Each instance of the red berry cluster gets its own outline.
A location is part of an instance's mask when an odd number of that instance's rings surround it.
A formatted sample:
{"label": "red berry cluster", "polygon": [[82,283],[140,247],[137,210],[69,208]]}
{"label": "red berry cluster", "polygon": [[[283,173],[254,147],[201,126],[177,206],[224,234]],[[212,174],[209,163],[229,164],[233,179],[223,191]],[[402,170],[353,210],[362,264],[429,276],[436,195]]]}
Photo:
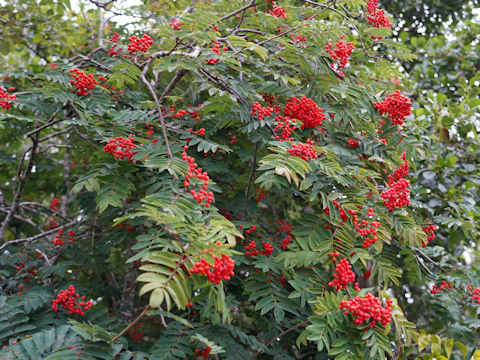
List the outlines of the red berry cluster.
{"label": "red berry cluster", "polygon": [[432,288],[430,289],[430,293],[435,294],[436,294],[441,291],[445,291],[448,289],[452,289],[452,285],[444,280],[443,280],[439,286],[435,285],[437,284],[432,285]]}
{"label": "red berry cluster", "polygon": [[274,4],[273,7],[273,9],[269,11],[269,14],[276,17],[277,18],[285,18],[287,17],[287,13],[285,9],[283,7]]}
{"label": "red berry cluster", "polygon": [[[424,247],[426,247],[429,243],[435,239],[435,231],[437,230],[437,226],[434,224],[429,224],[423,228],[423,231],[428,235],[427,239],[427,243],[426,243],[422,241],[423,248]],[[426,221],[430,221],[430,219],[426,217]]]}
{"label": "red berry cluster", "polygon": [[277,101],[277,97],[270,95],[266,92],[262,95],[264,101],[268,102],[270,106],[273,106]]}
{"label": "red berry cluster", "polygon": [[[214,45],[212,49],[210,50],[214,53],[218,55],[220,55],[220,42],[215,40],[211,39],[211,41]],[[217,58],[209,58],[204,60],[210,65],[214,65],[219,62],[219,59]],[[227,47],[223,47],[223,51],[227,51],[228,49]]]}
{"label": "red berry cluster", "polygon": [[280,136],[276,136],[276,140],[284,141],[293,141],[293,137],[290,136],[292,132],[293,131],[297,129],[295,126],[291,127],[293,126],[291,125],[295,125],[295,120],[290,118],[287,116],[283,117],[282,115],[278,115],[275,117],[276,125],[273,132],[277,133],[283,128],[282,132]]}
{"label": "red berry cluster", "polygon": [[275,109],[273,107],[267,106],[269,107],[264,107],[260,104],[257,102],[255,102],[252,107],[251,113],[251,117],[257,115],[258,120],[260,121],[264,119],[266,117],[271,116],[275,113]]}
{"label": "red berry cluster", "polygon": [[218,284],[223,280],[230,280],[234,274],[233,270],[236,262],[227,255],[222,254],[221,258],[214,255],[212,255],[215,261],[214,265],[210,265],[204,258],[201,258],[200,262],[196,262],[193,268],[189,269],[191,273],[200,273],[207,276],[208,281]]}
{"label": "red berry cluster", "polygon": [[[7,90],[7,89],[0,87],[0,107],[5,110],[9,110],[12,104],[16,99],[16,95],[14,94],[9,94]],[[10,91],[16,90],[12,87],[8,89]],[[8,101],[11,100],[13,101]]]}
{"label": "red berry cluster", "polygon": [[[67,244],[63,241],[62,237],[63,231],[61,228],[57,233],[54,240],[51,240],[51,243],[56,246],[64,245]],[[68,236],[69,234],[69,243],[72,244],[76,241],[76,238],[74,237],[75,233],[73,230],[70,230]]]}
{"label": "red berry cluster", "polygon": [[383,202],[389,211],[394,211],[395,208],[401,208],[410,204],[410,189],[409,191],[410,184],[409,180],[403,179],[403,178],[396,181],[391,177],[388,183],[389,188],[383,191],[380,195],[384,200]]}
{"label": "red berry cluster", "polygon": [[388,114],[389,119],[390,118],[393,125],[397,125],[401,127],[406,117],[411,114],[412,109],[412,105],[410,99],[406,97],[402,96],[400,91],[396,90],[394,94],[389,94],[387,98],[383,101],[374,103],[375,106],[379,111],[381,115]]}
{"label": "red berry cluster", "polygon": [[143,331],[139,331],[139,329],[141,329],[143,325],[144,324],[140,323],[138,325],[134,327],[133,332],[132,336],[131,334],[132,339],[136,340],[137,341],[141,341],[143,338],[144,333]]}
{"label": "red berry cluster", "polygon": [[[352,267],[347,258],[342,258],[338,263],[335,269],[334,278],[328,285],[331,286],[336,287],[337,291],[341,289],[345,289],[350,282],[353,283],[355,282],[355,275],[353,271],[352,272]],[[356,283],[356,288],[359,285]]]}
{"label": "red berry cluster", "polygon": [[129,138],[124,139],[123,137],[118,137],[114,139],[110,139],[108,144],[104,146],[104,152],[111,154],[116,158],[122,159],[127,158],[128,161],[132,161],[132,157],[138,152],[132,150],[138,146],[133,143],[135,136],[136,135],[130,134]]}
{"label": "red berry cluster", "polygon": [[25,262],[24,264],[21,260],[20,262],[19,260],[18,265],[16,268],[17,271],[19,271],[23,268],[25,268]]}
{"label": "red berry cluster", "polygon": [[304,160],[307,161],[318,158],[318,155],[316,151],[313,147],[312,145],[312,141],[308,138],[306,143],[302,143],[292,144],[290,149],[287,149],[287,152],[292,156],[296,156],[300,157]]}
{"label": "red berry cluster", "polygon": [[[286,233],[285,237],[281,239],[281,246],[283,250],[286,250],[291,242],[292,238],[292,233],[293,229],[291,225],[285,222],[287,221],[283,220],[277,220],[277,224],[280,225],[280,231]],[[280,235],[280,232],[277,232],[277,235]]]}
{"label": "red berry cluster", "polygon": [[266,194],[259,188],[257,188],[256,191],[257,192],[256,196],[256,200],[259,204],[260,203],[262,199],[266,198]]}
{"label": "red berry cluster", "polygon": [[70,76],[74,78],[74,80],[71,80],[70,83],[75,86],[77,95],[84,96],[91,93],[91,90],[95,89],[98,82],[92,74],[86,74],[78,69],[70,69]]}
{"label": "red berry cluster", "polygon": [[260,252],[260,254],[267,257],[271,255],[273,253],[274,249],[272,245],[268,242],[267,241],[263,241],[261,242],[264,247],[264,250]]}
{"label": "red berry cluster", "polygon": [[186,144],[184,147],[184,151],[182,154],[182,160],[188,162],[189,168],[185,177],[184,185],[186,188],[190,187],[190,179],[195,177],[199,180],[203,180],[203,184],[202,188],[198,191],[192,189],[190,192],[195,200],[200,204],[205,200],[205,207],[209,207],[214,199],[213,192],[209,192],[207,191],[209,183],[209,177],[207,172],[198,167],[198,165],[193,157],[187,155],[186,150],[188,150],[188,146]]}
{"label": "red berry cluster", "polygon": [[57,228],[59,226],[57,222],[56,223],[56,219],[54,216],[49,222],[49,228],[52,229]]}
{"label": "red berry cluster", "polygon": [[335,262],[339,259],[336,259],[340,256],[339,252],[335,251],[336,252],[330,252],[329,255],[331,257],[333,262]]}
{"label": "red berry cluster", "polygon": [[393,176],[394,179],[398,181],[399,180],[407,176],[409,172],[409,161],[404,159],[405,160],[403,164],[404,165],[402,165],[394,171]]}
{"label": "red berry cluster", "polygon": [[[259,254],[255,241],[251,241],[243,248],[246,250],[245,255],[253,257]],[[273,253],[274,249],[272,245],[267,241],[263,241],[261,242],[264,248],[265,249],[260,252],[260,254],[267,257],[271,255]]]}
{"label": "red berry cluster", "polygon": [[60,201],[58,198],[53,198],[55,199],[52,199],[51,203],[50,208],[55,211],[58,211],[57,205],[61,202]]}
{"label": "red berry cluster", "polygon": [[[81,296],[77,294],[74,286],[70,285],[66,290],[60,290],[60,292],[57,296],[52,303],[52,309],[55,313],[59,311],[59,306],[63,306],[63,309],[68,309],[67,314],[78,314],[82,316],[85,315],[84,311],[86,311],[93,305],[91,301],[84,301],[86,296]],[[82,300],[79,302],[76,300]]]}
{"label": "red berry cluster", "polygon": [[197,355],[199,359],[201,358],[206,359],[210,356],[211,348],[207,347],[203,349],[197,349],[195,350],[195,354]]}
{"label": "red berry cluster", "polygon": [[168,25],[174,30],[180,30],[184,23],[177,19],[173,19]]}
{"label": "red berry cluster", "polygon": [[134,227],[131,226],[127,224],[126,225],[118,224],[116,226],[122,229],[126,229],[124,230],[129,231],[134,230]]}
{"label": "red berry cluster", "polygon": [[472,292],[472,296],[471,300],[477,302],[480,306],[480,289],[478,288],[472,288],[471,284],[466,287]]}
{"label": "red berry cluster", "polygon": [[252,240],[250,243],[245,246],[244,247],[245,250],[247,250],[245,253],[245,255],[254,257],[254,256],[258,254],[258,250],[257,250],[255,241]]}
{"label": "red berry cluster", "polygon": [[370,294],[367,294],[364,299],[358,296],[348,301],[341,300],[339,308],[341,309],[345,309],[345,316],[350,312],[354,318],[354,324],[358,326],[359,325],[370,322],[369,326],[364,329],[375,328],[376,323],[380,323],[385,327],[391,320],[392,312],[391,314],[393,300],[389,299],[386,300],[386,307],[383,308],[378,298]]}
{"label": "red berry cluster", "polygon": [[357,148],[359,147],[359,143],[358,140],[349,138],[348,141],[348,147],[354,149],[352,148]]}
{"label": "red berry cluster", "polygon": [[203,128],[197,129],[199,130],[194,130],[191,128],[189,128],[188,131],[190,131],[192,134],[200,136],[205,137],[205,129]]}
{"label": "red berry cluster", "polygon": [[135,53],[139,51],[146,52],[153,43],[153,41],[151,37],[145,34],[144,34],[142,38],[138,38],[135,36],[130,37],[128,40],[130,43],[128,46],[129,53],[131,54]]}
{"label": "red berry cluster", "polygon": [[[351,42],[346,43],[342,40],[338,40],[336,44],[336,48],[332,50],[333,45],[330,41],[325,47],[326,52],[330,54],[330,55],[334,61],[339,60],[338,68],[344,68],[347,66],[349,57],[353,51],[355,44]],[[345,37],[345,33],[339,38],[343,39]]]}
{"label": "red berry cluster", "polygon": [[378,0],[369,0],[367,4],[367,22],[377,28],[383,27],[386,28],[391,28],[391,22],[389,18],[385,14],[384,10],[378,8]]}
{"label": "red berry cluster", "polygon": [[123,48],[120,48],[116,49],[116,48],[118,41],[119,34],[116,31],[113,36],[109,39],[109,41],[115,43],[111,48],[107,50],[107,54],[108,53],[110,57],[112,57],[118,54],[118,52],[122,51]]}
{"label": "red berry cluster", "polygon": [[307,42],[307,39],[304,37],[300,35],[296,35],[292,33],[291,36],[291,40],[293,44],[297,44],[297,47],[300,48],[308,48],[308,45],[306,44],[301,44]]}
{"label": "red berry cluster", "polygon": [[292,97],[286,99],[287,103],[284,108],[284,115],[289,117],[293,119],[299,119],[302,123],[301,129],[308,128],[314,128],[322,125],[322,121],[326,119],[322,109],[311,99],[306,97],[300,98]]}
{"label": "red berry cluster", "polygon": [[[355,213],[353,216],[353,224],[355,229],[364,239],[362,246],[364,248],[366,248],[373,244],[378,240],[377,235],[378,233],[376,229],[382,224],[377,221],[359,220],[358,216]],[[369,208],[367,214],[371,219],[375,214],[373,208]]]}

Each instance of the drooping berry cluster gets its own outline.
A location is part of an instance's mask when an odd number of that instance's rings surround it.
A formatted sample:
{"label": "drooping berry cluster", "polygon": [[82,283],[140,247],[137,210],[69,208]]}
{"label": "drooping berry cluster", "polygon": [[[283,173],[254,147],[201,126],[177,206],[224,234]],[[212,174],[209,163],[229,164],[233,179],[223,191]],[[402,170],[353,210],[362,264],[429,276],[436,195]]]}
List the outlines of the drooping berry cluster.
{"label": "drooping berry cluster", "polygon": [[114,43],[112,47],[109,50],[108,48],[107,52],[111,58],[112,57],[116,55],[121,51],[124,49],[122,48],[120,48],[116,49],[118,41],[119,35],[116,31],[113,36],[109,39],[109,41]]}
{"label": "drooping berry cluster", "polygon": [[274,250],[273,246],[268,242],[267,241],[263,241],[261,242],[264,247],[264,250],[261,251],[260,254],[267,257],[271,255]]}
{"label": "drooping berry cluster", "polygon": [[441,284],[437,286],[437,284],[432,285],[432,288],[430,289],[430,293],[435,294],[436,294],[441,291],[445,291],[448,289],[452,289],[452,285],[444,280],[440,283]]}
{"label": "drooping berry cluster", "polygon": [[297,129],[295,125],[295,119],[291,119],[287,116],[278,115],[275,117],[276,125],[273,132],[278,133],[282,128],[282,131],[279,136],[277,134],[276,139],[276,140],[285,141],[293,141],[293,137],[291,137],[291,133]]}
{"label": "drooping berry cluster", "polygon": [[378,323],[386,326],[391,320],[392,312],[391,314],[393,300],[387,298],[385,308],[383,308],[378,298],[370,294],[367,294],[364,299],[358,296],[350,300],[342,300],[339,307],[341,310],[345,308],[345,315],[352,314],[354,318],[354,324],[358,326],[364,323],[369,325],[364,329],[375,328],[376,324]]}
{"label": "drooping berry cluster", "polygon": [[261,200],[266,198],[266,194],[259,188],[257,188],[256,191],[256,200],[259,204],[261,201]]}
{"label": "drooping berry cluster", "polygon": [[309,160],[318,158],[318,155],[316,151],[313,147],[312,142],[309,138],[308,140],[307,138],[306,143],[302,143],[292,144],[290,149],[287,149],[287,152],[292,156],[297,156],[301,158],[306,161],[310,161]]}
{"label": "drooping berry cluster", "polygon": [[[338,201],[334,200],[332,203],[338,208],[340,217],[343,224],[348,218],[348,216],[347,214],[341,206],[341,205]],[[323,211],[328,215],[330,214],[330,210],[328,206],[324,208]],[[346,210],[352,215],[354,215],[356,212],[352,210],[348,209]]]}
{"label": "drooping berry cluster", "polygon": [[358,140],[349,138],[348,141],[348,147],[354,149],[352,148],[357,148],[359,147],[359,143]]}
{"label": "drooping berry cluster", "polygon": [[277,18],[286,18],[287,16],[287,11],[281,6],[274,4],[273,7],[273,9],[269,11],[269,14],[276,17]]}
{"label": "drooping berry cluster", "polygon": [[[427,243],[423,242],[423,239],[422,242],[423,247],[426,247],[429,243],[435,239],[435,231],[437,230],[437,226],[434,224],[429,224],[423,228],[423,231],[428,235],[427,239]],[[430,221],[430,219],[426,217],[426,221]]]}
{"label": "drooping berry cluster", "polygon": [[403,179],[403,178],[396,181],[391,177],[388,183],[389,188],[383,191],[380,195],[384,200],[383,202],[386,207],[389,211],[394,211],[395,208],[401,208],[410,204],[410,189],[409,191],[410,184],[409,180]]}
{"label": "drooping berry cluster", "polygon": [[405,160],[405,155],[404,153],[403,158],[404,162],[400,167],[395,170],[393,174],[393,178],[398,181],[399,180],[406,177],[408,175],[409,171],[409,161],[407,160]]}
{"label": "drooping berry cluster", "polygon": [[[380,222],[372,220],[373,221],[363,220],[359,220],[358,216],[355,213],[353,216],[353,224],[355,229],[364,239],[362,246],[364,249],[375,243],[378,239],[377,235],[378,233],[376,229],[381,225]],[[367,214],[371,219],[375,214],[373,208],[369,208]]]}
{"label": "drooping berry cluster", "polygon": [[296,35],[292,33],[291,36],[291,40],[293,44],[297,44],[297,47],[300,48],[308,48],[308,45],[306,44],[301,44],[307,42],[307,39],[301,35]]}
{"label": "drooping berry cluster", "polygon": [[306,97],[300,98],[292,97],[286,99],[287,103],[284,108],[284,115],[289,117],[293,119],[299,119],[302,123],[301,129],[308,128],[315,128],[322,125],[323,120],[325,120],[325,116],[322,109],[311,99]]}
{"label": "drooping berry cluster", "polygon": [[280,227],[280,231],[276,233],[278,234],[276,235],[280,235],[280,232],[284,232],[286,236],[281,239],[281,249],[286,250],[291,242],[292,242],[292,237],[293,237],[292,233],[293,229],[291,224],[288,223],[284,220],[279,219],[278,221],[277,219],[277,223]]}
{"label": "drooping berry cluster", "polygon": [[203,180],[203,185],[201,189],[197,191],[193,189],[189,190],[195,200],[200,204],[205,200],[205,207],[209,207],[214,199],[213,192],[207,191],[209,183],[209,177],[207,172],[202,170],[195,161],[193,157],[187,155],[186,150],[188,150],[188,146],[186,144],[184,147],[184,151],[182,154],[182,159],[188,163],[189,167],[185,176],[184,186],[187,188],[191,186],[191,178],[195,177],[199,180]]}
{"label": "drooping berry cluster", "polygon": [[471,291],[472,295],[472,296],[471,300],[477,302],[480,306],[480,289],[478,288],[474,288],[470,285],[468,285],[467,288]]}
{"label": "drooping berry cluster", "polygon": [[[349,283],[355,283],[355,275],[353,271],[352,272],[352,267],[347,258],[342,258],[337,264],[334,275],[333,274],[334,279],[327,284],[330,286],[336,287],[336,290],[345,289]],[[358,284],[357,285],[358,288]]]}
{"label": "drooping berry cluster", "polygon": [[132,150],[138,146],[133,143],[135,136],[136,135],[130,134],[129,138],[118,137],[114,139],[110,139],[108,144],[104,148],[104,152],[111,154],[118,159],[122,159],[126,158],[128,161],[132,161],[132,157],[138,152]]}
{"label": "drooping berry cluster", "polygon": [[[214,53],[218,55],[220,55],[220,45],[221,45],[219,41],[214,41],[216,40],[211,39],[211,41],[214,45],[211,50]],[[217,58],[209,58],[204,60],[210,65],[214,65],[219,62],[219,59]],[[228,49],[227,47],[223,47],[223,51],[227,51]]]}
{"label": "drooping berry cluster", "polygon": [[259,121],[263,120],[266,117],[272,116],[274,114],[275,110],[274,108],[269,106],[265,107],[263,107],[260,103],[256,102],[255,102],[252,107],[251,114],[252,117],[256,115]]}
{"label": "drooping berry cluster", "polygon": [[[55,239],[51,240],[51,243],[56,246],[59,246],[67,244],[62,240],[63,229],[60,229],[55,237]],[[76,240],[75,236],[75,232],[72,230],[70,230],[68,234],[68,238],[69,244],[73,244]]]}
{"label": "drooping berry cluster", "polygon": [[[74,314],[79,314],[80,316],[84,316],[86,311],[93,305],[91,301],[84,301],[86,296],[80,296],[80,294],[77,294],[74,286],[70,285],[66,290],[60,290],[60,292],[57,296],[52,302],[52,309],[54,312],[58,312],[60,307],[67,310],[67,314],[71,315]],[[76,300],[82,300],[79,302]]]}
{"label": "drooping berry cluster", "polygon": [[381,115],[388,114],[389,119],[390,118],[393,125],[397,125],[401,127],[406,117],[411,114],[412,109],[412,105],[410,99],[406,97],[402,96],[400,91],[396,90],[394,94],[389,94],[387,98],[383,101],[374,103],[375,106],[379,111]]}
{"label": "drooping berry cluster", "polygon": [[98,83],[97,79],[91,74],[86,74],[78,69],[70,69],[70,76],[74,78],[74,80],[71,80],[70,83],[75,86],[77,95],[84,96],[91,93],[91,90],[95,89],[95,88]]}
{"label": "drooping berry cluster", "polygon": [[142,38],[138,38],[135,36],[130,37],[128,40],[130,43],[128,46],[129,54],[133,54],[139,51],[146,52],[153,43],[153,41],[151,37],[145,34],[144,34]]}
{"label": "drooping berry cluster", "polygon": [[210,347],[207,347],[202,349],[197,349],[196,348],[195,353],[199,359],[204,358],[202,359],[207,359],[210,355],[211,349]]}
{"label": "drooping berry cluster", "polygon": [[[353,51],[355,44],[351,42],[345,42],[342,40],[339,40],[335,45],[337,47],[332,50],[333,45],[330,41],[325,47],[326,52],[331,56],[334,61],[338,61],[338,68],[345,68],[348,63],[349,57]],[[339,38],[342,39],[345,37],[345,33]]]}
{"label": "drooping berry cluster", "polygon": [[367,4],[367,22],[377,28],[383,27],[384,28],[391,28],[391,22],[389,18],[385,14],[384,10],[378,8],[378,0],[369,0]]}
{"label": "drooping berry cluster", "polygon": [[174,30],[180,30],[184,23],[177,19],[173,19],[168,25]]}
{"label": "drooping berry cluster", "polygon": [[191,273],[199,273],[207,276],[208,281],[218,284],[223,280],[230,280],[234,274],[233,270],[236,262],[227,255],[222,254],[221,258],[214,255],[212,255],[215,261],[214,265],[210,265],[204,258],[200,258],[200,262],[196,262],[193,268],[189,269]]}
{"label": "drooping berry cluster", "polygon": [[253,257],[258,254],[258,250],[257,250],[255,241],[252,240],[252,241],[245,246],[244,247],[245,251],[245,255]]}
{"label": "drooping berry cluster", "polygon": [[[5,110],[9,110],[12,104],[16,99],[16,95],[14,94],[9,94],[7,90],[7,89],[0,87],[0,107]],[[12,87],[8,89],[10,91],[16,90]]]}
{"label": "drooping berry cluster", "polygon": [[51,203],[50,208],[55,211],[58,211],[57,205],[61,202],[60,201],[58,198],[53,198],[55,199],[52,199]]}

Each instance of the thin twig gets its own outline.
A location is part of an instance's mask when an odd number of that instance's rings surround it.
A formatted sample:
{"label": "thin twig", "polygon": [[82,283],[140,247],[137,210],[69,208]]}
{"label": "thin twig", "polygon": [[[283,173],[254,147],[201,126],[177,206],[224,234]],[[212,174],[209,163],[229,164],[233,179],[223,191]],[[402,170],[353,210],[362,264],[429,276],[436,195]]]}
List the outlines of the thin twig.
{"label": "thin twig", "polygon": [[244,204],[243,203],[242,221],[246,220],[245,219],[247,204],[249,194],[251,185],[255,174],[256,164],[257,153],[259,145],[259,142],[256,142],[255,145],[254,152],[254,156],[253,160],[252,169],[247,187],[245,191]]}
{"label": "thin twig", "polygon": [[31,147],[27,151],[31,150],[31,154],[25,171],[21,175],[21,171],[26,153],[25,152],[23,157],[19,164],[18,173],[19,184],[16,190],[8,212],[0,227],[0,240],[3,240],[6,231],[14,215],[14,213],[17,209],[20,198],[29,176],[33,167],[33,162],[35,158],[36,151],[39,141],[39,134],[38,132],[33,136],[31,138],[33,143]]}
{"label": "thin twig", "polygon": [[[266,347],[270,346],[271,345],[280,338],[299,327],[303,326],[304,325],[309,322],[308,318],[307,320],[297,324],[290,328],[285,330],[282,332],[277,336],[270,340],[266,345]],[[251,359],[253,359],[259,356],[262,350],[260,348],[255,355],[253,355]]]}
{"label": "thin twig", "polygon": [[52,264],[47,255],[43,252],[37,248],[36,248],[35,252],[39,253],[45,260],[48,266],[51,266]]}
{"label": "thin twig", "polygon": [[223,21],[238,14],[239,13],[251,7],[255,6],[255,0],[252,0],[250,3],[236,10],[231,13],[224,16],[219,19],[219,21]]}

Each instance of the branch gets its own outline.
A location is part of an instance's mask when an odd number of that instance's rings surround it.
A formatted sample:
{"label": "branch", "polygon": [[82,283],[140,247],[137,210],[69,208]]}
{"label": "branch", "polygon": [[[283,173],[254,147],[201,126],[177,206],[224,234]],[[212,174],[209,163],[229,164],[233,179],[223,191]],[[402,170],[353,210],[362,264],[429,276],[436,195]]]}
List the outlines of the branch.
{"label": "branch", "polygon": [[223,21],[238,14],[239,13],[251,7],[255,6],[255,0],[251,0],[250,3],[236,10],[235,11],[220,18],[219,21]]}
{"label": "branch", "polygon": [[[291,32],[297,29],[302,26],[304,26],[307,21],[301,23],[296,26],[278,34],[270,38],[264,40],[258,43],[257,45],[261,46],[262,45],[273,40]],[[337,0],[333,0],[330,5],[323,4],[325,7],[321,10],[308,18],[307,20],[309,20],[317,16],[327,10],[332,10],[334,9],[330,6],[335,4]]]}
{"label": "branch", "polygon": [[126,328],[125,328],[117,335],[111,340],[111,343],[113,343],[117,340],[122,336],[138,322],[146,313],[150,308],[150,305],[147,305],[143,310],[133,321],[128,324]]}
{"label": "branch", "polygon": [[166,132],[166,128],[165,121],[161,108],[158,98],[154,90],[151,85],[147,80],[145,76],[146,71],[148,70],[148,66],[145,66],[144,70],[141,75],[142,82],[146,85],[152,96],[155,102],[158,114],[159,114],[162,131],[163,136],[168,155],[171,160],[173,157],[170,147],[167,134]]}
{"label": "branch", "polygon": [[[17,188],[13,199],[7,214],[4,220],[1,225],[0,230],[0,240],[3,240],[6,231],[14,215],[14,213],[17,209],[19,201],[29,175],[30,175],[33,165],[33,161],[35,157],[36,151],[39,141],[39,134],[38,132],[31,138],[33,143],[31,147],[25,151],[21,160],[19,164],[18,173],[18,178],[20,182]],[[26,154],[31,148],[31,154],[25,171],[21,175],[21,171]]]}
{"label": "branch", "polygon": [[213,73],[207,70],[203,67],[199,65],[199,72],[205,76],[209,80],[219,86],[226,91],[231,94],[234,95],[241,104],[248,105],[248,102],[246,98],[242,95],[241,95],[234,89],[224,80],[220,77]]}
{"label": "branch", "polygon": [[1,245],[0,246],[0,251],[6,247],[13,244],[24,243],[30,243],[44,237],[55,233],[62,229],[75,225],[81,222],[82,221],[76,220],[75,220],[68,223],[51,230],[36,235],[31,237],[17,239],[9,241],[6,242]]}

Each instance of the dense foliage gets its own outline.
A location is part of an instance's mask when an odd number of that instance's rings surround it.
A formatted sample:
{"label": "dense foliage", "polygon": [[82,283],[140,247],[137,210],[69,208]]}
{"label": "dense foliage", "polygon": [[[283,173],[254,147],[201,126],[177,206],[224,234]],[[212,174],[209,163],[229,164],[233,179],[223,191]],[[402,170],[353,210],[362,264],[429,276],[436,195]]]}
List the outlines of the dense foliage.
{"label": "dense foliage", "polygon": [[[479,321],[480,279],[476,264],[478,236],[478,118],[480,77],[477,73],[479,28],[468,5],[453,16],[464,21],[452,35],[432,20],[427,36],[412,30],[412,4],[396,10],[394,2],[329,0],[324,2],[283,0],[148,2],[128,9],[121,3],[92,1],[73,9],[68,1],[9,0],[0,10],[3,31],[0,94],[0,255],[0,359],[411,359],[467,359],[480,357]],[[391,29],[396,27],[394,13],[404,21],[404,31],[395,39]],[[448,8],[438,5],[438,19],[447,19]]]}

